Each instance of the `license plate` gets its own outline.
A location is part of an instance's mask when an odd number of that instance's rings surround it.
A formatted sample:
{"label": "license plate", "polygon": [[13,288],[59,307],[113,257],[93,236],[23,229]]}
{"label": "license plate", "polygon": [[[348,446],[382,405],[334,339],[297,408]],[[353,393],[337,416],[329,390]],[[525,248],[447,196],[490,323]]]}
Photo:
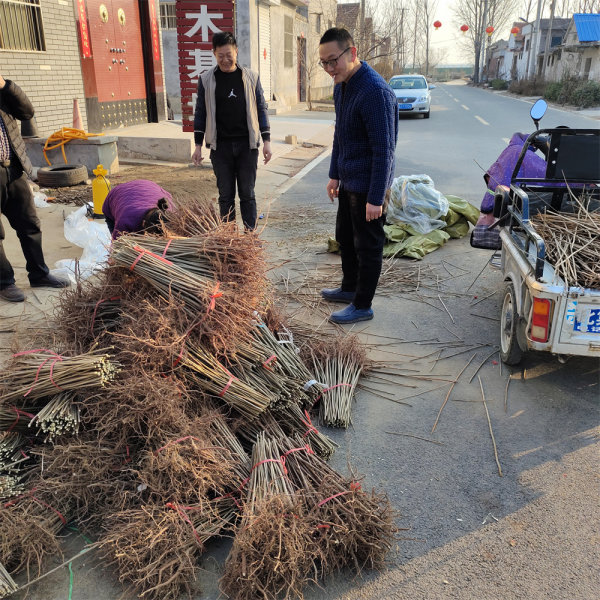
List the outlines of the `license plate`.
{"label": "license plate", "polygon": [[573,324],[573,329],[575,332],[588,333],[596,333],[600,334],[600,308],[585,308],[580,306],[574,315]]}
{"label": "license plate", "polygon": [[408,104],[409,103],[405,104],[399,104],[398,107],[401,110],[405,110],[412,109],[412,104]]}

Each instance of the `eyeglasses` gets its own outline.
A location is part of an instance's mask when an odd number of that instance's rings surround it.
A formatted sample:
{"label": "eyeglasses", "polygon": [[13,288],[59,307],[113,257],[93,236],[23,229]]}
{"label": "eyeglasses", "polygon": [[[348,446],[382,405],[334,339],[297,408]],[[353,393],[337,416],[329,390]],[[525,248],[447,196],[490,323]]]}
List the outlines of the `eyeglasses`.
{"label": "eyeglasses", "polygon": [[324,69],[333,68],[336,66],[339,59],[343,54],[352,48],[352,46],[348,47],[343,51],[336,57],[330,60],[320,60],[319,62],[320,66],[324,68]]}

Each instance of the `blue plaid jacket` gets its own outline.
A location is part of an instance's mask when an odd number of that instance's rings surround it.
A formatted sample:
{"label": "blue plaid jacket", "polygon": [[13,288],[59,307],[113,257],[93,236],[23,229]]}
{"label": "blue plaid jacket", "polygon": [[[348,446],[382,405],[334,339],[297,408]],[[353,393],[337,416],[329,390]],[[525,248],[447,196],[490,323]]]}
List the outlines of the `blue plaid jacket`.
{"label": "blue plaid jacket", "polygon": [[386,191],[391,185],[394,173],[394,155],[398,132],[398,116],[397,101],[393,92],[383,78],[366,63],[362,62],[361,66],[346,83],[336,85],[334,89],[334,99],[336,114],[336,121],[329,177],[340,181],[340,186],[350,192],[367,194],[367,202],[374,205],[383,205]]}

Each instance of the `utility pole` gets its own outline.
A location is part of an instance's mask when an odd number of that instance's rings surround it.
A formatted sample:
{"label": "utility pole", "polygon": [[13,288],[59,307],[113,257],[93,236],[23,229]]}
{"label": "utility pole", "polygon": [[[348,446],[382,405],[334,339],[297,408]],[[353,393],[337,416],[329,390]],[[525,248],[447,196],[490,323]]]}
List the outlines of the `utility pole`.
{"label": "utility pole", "polygon": [[397,39],[397,43],[399,43],[399,46],[397,54],[397,58],[399,65],[399,69],[400,75],[403,71],[404,67],[404,32],[403,30],[404,14],[407,9],[406,7],[401,7],[400,30],[400,36],[398,41]]}
{"label": "utility pole", "polygon": [[543,57],[543,61],[542,78],[545,79],[546,75],[546,71],[548,64],[548,57],[552,35],[553,22],[554,18],[556,0],[552,0],[549,24],[546,35],[544,53]]}
{"label": "utility pole", "polygon": [[360,51],[361,55],[366,58],[367,48],[367,43],[365,33],[365,0],[360,0],[360,13],[359,17],[360,39]]}
{"label": "utility pole", "polygon": [[[528,56],[528,77],[530,78],[535,76],[537,63],[537,48],[539,44],[540,25],[543,0],[538,0],[536,16],[535,27],[532,33],[530,52]],[[531,61],[530,59],[533,54],[533,58]]]}
{"label": "utility pole", "polygon": [[415,6],[415,24],[413,33],[414,37],[413,44],[413,62],[412,66],[413,70],[413,74],[415,72],[416,58],[417,31],[418,26],[419,6],[418,2]]}
{"label": "utility pole", "polygon": [[481,82],[482,80],[484,66],[485,54],[485,32],[487,20],[488,8],[488,0],[484,0],[484,7],[482,20],[481,24],[480,41],[480,62],[479,67],[478,82]]}

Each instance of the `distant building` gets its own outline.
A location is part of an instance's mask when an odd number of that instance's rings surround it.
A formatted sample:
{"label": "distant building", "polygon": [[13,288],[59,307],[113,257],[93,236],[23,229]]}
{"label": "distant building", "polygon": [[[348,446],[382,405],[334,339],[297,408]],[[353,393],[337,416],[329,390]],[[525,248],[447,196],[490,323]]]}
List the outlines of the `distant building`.
{"label": "distant building", "polygon": [[566,76],[572,76],[587,80],[600,81],[600,14],[575,14],[570,21],[561,44],[555,47],[548,57],[546,68],[546,80],[557,81]]}
{"label": "distant building", "polygon": [[486,54],[486,64],[484,72],[484,76],[487,80],[500,79],[509,80],[512,66],[513,53],[509,47],[509,42],[505,40],[499,40],[489,45]]}
{"label": "distant building", "polygon": [[564,35],[571,19],[555,18],[552,22],[552,27],[550,32],[550,19],[540,19],[540,35],[536,35],[535,22],[523,24],[520,33],[515,36],[511,34],[512,42],[509,38],[509,47],[514,53],[512,66],[510,71],[512,79],[525,79],[531,76],[541,77],[543,73],[543,58],[547,35],[551,36],[550,45],[551,49],[561,44]]}
{"label": "distant building", "polygon": [[[285,107],[308,100],[332,95],[331,77],[318,65],[318,43],[322,34],[335,23],[337,8],[336,0],[300,0],[197,0],[160,0],[162,35],[165,59],[165,78],[167,95],[175,113],[184,113],[184,120],[189,121],[195,102],[195,91],[199,75],[216,65],[212,56],[212,34],[221,30],[234,32],[239,48],[238,62],[258,72],[269,108]],[[190,43],[186,33],[182,33],[182,27],[189,25],[185,15],[200,14],[204,6],[214,29],[208,28],[204,37],[195,45]],[[226,10],[233,14],[233,19],[224,21],[217,17]]]}

